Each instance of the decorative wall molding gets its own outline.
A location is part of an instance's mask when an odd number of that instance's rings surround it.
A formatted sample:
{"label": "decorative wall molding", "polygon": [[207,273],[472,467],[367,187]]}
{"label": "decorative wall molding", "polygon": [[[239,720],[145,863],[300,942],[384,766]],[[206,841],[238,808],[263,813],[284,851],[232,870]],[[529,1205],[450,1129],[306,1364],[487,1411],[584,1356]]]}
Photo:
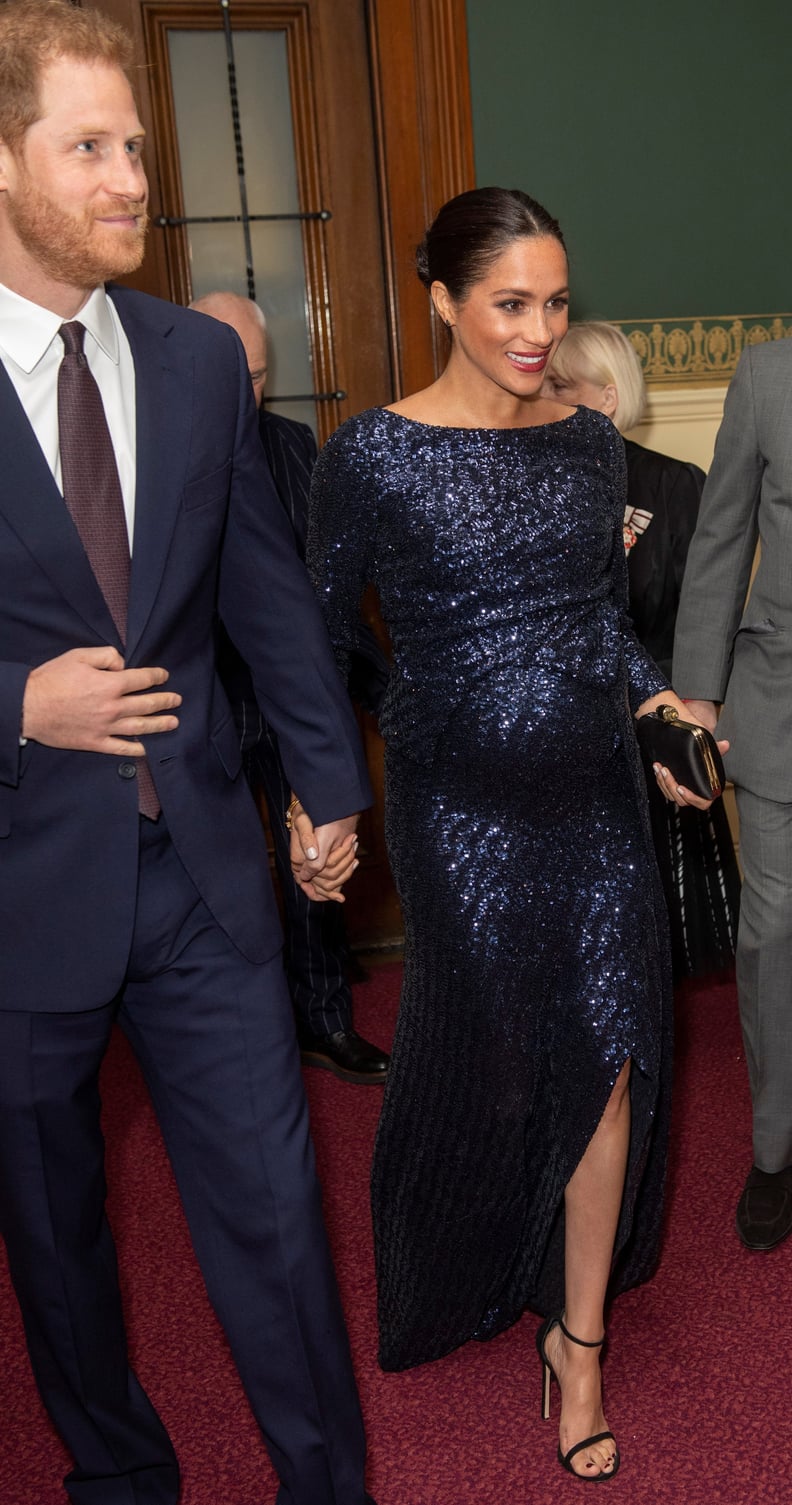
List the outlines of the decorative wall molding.
{"label": "decorative wall molding", "polygon": [[631,341],[641,362],[648,384],[728,383],[743,350],[748,346],[792,336],[792,313],[770,315],[740,315],[705,318],[615,321]]}

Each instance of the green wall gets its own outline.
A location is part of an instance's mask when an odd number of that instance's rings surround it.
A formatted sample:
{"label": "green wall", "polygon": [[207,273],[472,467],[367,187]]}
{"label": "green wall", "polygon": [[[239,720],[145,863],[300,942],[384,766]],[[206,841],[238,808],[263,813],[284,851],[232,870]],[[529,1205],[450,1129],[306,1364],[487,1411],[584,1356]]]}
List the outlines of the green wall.
{"label": "green wall", "polygon": [[792,308],[792,0],[554,0],[467,0],[477,182],[523,187],[560,219],[571,255],[574,315],[624,320],[778,313]]}

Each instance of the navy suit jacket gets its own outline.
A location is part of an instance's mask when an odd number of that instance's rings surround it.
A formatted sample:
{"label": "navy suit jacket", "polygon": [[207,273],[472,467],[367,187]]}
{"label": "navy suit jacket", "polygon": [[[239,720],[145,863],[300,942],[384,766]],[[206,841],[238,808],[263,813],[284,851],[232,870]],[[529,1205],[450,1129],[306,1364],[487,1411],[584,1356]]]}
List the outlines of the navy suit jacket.
{"label": "navy suit jacket", "polygon": [[[306,573],[295,554],[293,535],[264,459],[243,348],[229,326],[127,289],[110,288],[133,353],[136,374],[137,472],[133,553],[125,657],[128,667],[161,665],[170,671],[169,687],[183,695],[179,729],[148,739],[150,767],[175,848],[206,905],[237,947],[253,961],[274,956],[281,941],[261,826],[241,769],[239,742],[215,665],[216,613],[252,670],[257,699],[279,739],[288,776],[317,825],[367,806],[371,797],[358,735]],[[134,919],[139,821],[136,779],[123,776],[123,757],[19,743],[22,698],[29,669],[74,647],[122,645],[66,508],[8,376],[0,367],[0,1008],[46,1010],[89,1008],[107,1002],[122,986]]]}
{"label": "navy suit jacket", "polygon": [[[259,411],[259,433],[278,495],[291,525],[292,534],[300,559],[304,561],[309,520],[310,487],[312,471],[317,458],[317,445],[312,431],[307,425],[285,418],[262,407]],[[357,625],[357,642],[349,657],[348,691],[362,708],[376,715],[383,700],[389,674],[389,663],[368,623],[361,616]],[[255,712],[255,696],[247,666],[228,642],[226,634],[221,631],[218,643],[221,676],[235,712],[244,752],[260,743],[262,730]]]}

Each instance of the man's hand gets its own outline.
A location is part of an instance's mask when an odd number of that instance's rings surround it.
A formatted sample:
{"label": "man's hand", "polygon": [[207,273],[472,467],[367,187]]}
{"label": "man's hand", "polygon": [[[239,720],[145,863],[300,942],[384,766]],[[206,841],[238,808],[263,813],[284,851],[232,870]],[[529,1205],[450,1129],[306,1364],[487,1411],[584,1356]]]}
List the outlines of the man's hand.
{"label": "man's hand", "polygon": [[177,728],[179,718],[169,713],[181,704],[181,695],[153,689],[169,680],[168,671],[159,667],[127,669],[117,649],[109,647],[74,649],[31,670],[24,693],[21,735],[47,746],[130,756],[144,756],[145,749],[139,737]]}
{"label": "man's hand", "polygon": [[715,702],[702,700],[690,700],[684,702],[686,710],[686,719],[699,723],[714,734],[718,720],[718,708]]}
{"label": "man's hand", "polygon": [[295,880],[310,899],[345,903],[342,886],[359,865],[356,855],[358,841],[355,833],[359,816],[355,815],[315,828],[306,812],[298,805],[294,813],[291,834],[291,865]]}

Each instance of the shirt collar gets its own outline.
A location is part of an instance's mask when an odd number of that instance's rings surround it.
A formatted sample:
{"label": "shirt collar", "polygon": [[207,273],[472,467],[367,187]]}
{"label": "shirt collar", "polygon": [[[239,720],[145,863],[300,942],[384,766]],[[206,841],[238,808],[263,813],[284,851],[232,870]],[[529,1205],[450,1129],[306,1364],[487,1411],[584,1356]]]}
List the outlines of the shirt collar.
{"label": "shirt collar", "polygon": [[[0,284],[0,347],[15,364],[28,374],[32,372],[57,336],[64,319],[51,311],[26,299]],[[117,366],[119,362],[119,344],[117,331],[104,287],[100,286],[93,291],[77,317],[107,357]]]}

